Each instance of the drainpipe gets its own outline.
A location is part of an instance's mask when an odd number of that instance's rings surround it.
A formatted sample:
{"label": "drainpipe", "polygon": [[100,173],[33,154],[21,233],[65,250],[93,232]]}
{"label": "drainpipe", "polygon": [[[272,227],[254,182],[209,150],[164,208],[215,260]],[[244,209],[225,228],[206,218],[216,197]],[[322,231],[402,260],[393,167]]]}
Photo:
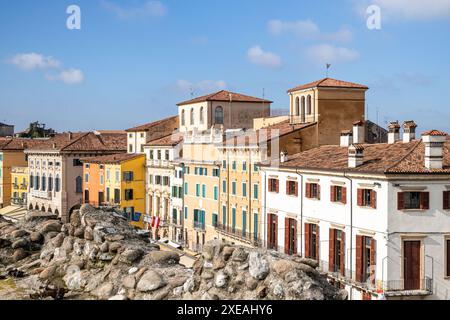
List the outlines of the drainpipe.
{"label": "drainpipe", "polygon": [[300,256],[303,257],[303,210],[304,206],[303,205],[304,201],[303,197],[304,191],[303,193],[304,185],[303,187],[304,176],[298,172],[298,169],[296,169],[296,173],[300,178],[300,202],[301,200],[300,207]]}
{"label": "drainpipe", "polygon": [[[353,180],[347,176],[347,172],[344,171],[344,178],[348,179],[350,182],[350,260],[350,277],[352,277],[353,267],[353,250],[352,252],[353,244]],[[350,293],[350,300],[352,300],[353,293],[353,286],[351,286]]]}

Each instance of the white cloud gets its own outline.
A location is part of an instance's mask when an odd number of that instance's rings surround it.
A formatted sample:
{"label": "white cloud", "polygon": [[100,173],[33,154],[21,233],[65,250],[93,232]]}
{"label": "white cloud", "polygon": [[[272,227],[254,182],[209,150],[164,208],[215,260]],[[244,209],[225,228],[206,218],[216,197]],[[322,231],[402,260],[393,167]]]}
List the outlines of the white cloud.
{"label": "white cloud", "polygon": [[359,54],[356,50],[350,49],[343,47],[338,47],[327,44],[318,45],[312,46],[306,49],[306,53],[309,59],[316,63],[320,64],[333,63],[341,63],[350,62],[355,60],[359,58]]}
{"label": "white cloud", "polygon": [[307,39],[325,41],[349,42],[353,39],[353,34],[348,28],[344,27],[337,31],[332,33],[322,33],[320,29],[313,21],[309,20],[287,21],[275,20],[271,20],[268,24],[268,29],[271,34],[275,35],[288,34],[292,34],[299,37]]}
{"label": "white cloud", "polygon": [[146,1],[142,6],[128,7],[121,6],[117,4],[107,0],[102,0],[102,6],[107,10],[117,15],[118,18],[125,20],[147,17],[160,17],[165,16],[167,12],[167,8],[162,2],[158,1]]}
{"label": "white cloud", "polygon": [[381,9],[382,19],[397,21],[402,19],[407,20],[418,20],[422,21],[442,19],[450,19],[450,0],[375,0],[359,1],[353,0],[357,11],[361,14],[366,17],[365,11],[370,4],[378,5]]}
{"label": "white cloud", "polygon": [[72,69],[62,70],[59,74],[55,75],[46,75],[47,80],[54,81],[60,81],[68,85],[73,85],[82,83],[84,80],[84,74],[81,70],[70,68]]}
{"label": "white cloud", "polygon": [[58,68],[61,63],[57,60],[50,56],[45,56],[41,54],[33,53],[23,53],[19,54],[16,54],[9,62],[23,70],[29,71],[32,70],[37,69]]}
{"label": "white cloud", "polygon": [[228,84],[222,80],[203,80],[196,83],[191,82],[186,80],[177,80],[175,87],[178,92],[186,93],[190,93],[191,91],[196,95],[213,92],[226,89]]}
{"label": "white cloud", "polygon": [[277,55],[273,53],[264,51],[260,46],[254,46],[247,51],[247,56],[249,60],[252,64],[258,65],[270,68],[277,68],[281,67],[282,63],[281,58]]}

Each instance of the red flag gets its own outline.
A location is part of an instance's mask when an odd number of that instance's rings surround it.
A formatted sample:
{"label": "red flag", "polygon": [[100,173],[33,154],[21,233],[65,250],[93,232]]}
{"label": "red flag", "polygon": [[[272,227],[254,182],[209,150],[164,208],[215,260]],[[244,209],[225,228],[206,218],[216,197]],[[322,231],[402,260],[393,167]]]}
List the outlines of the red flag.
{"label": "red flag", "polygon": [[156,223],[156,228],[158,229],[160,225],[160,217],[156,217],[156,221],[155,225]]}

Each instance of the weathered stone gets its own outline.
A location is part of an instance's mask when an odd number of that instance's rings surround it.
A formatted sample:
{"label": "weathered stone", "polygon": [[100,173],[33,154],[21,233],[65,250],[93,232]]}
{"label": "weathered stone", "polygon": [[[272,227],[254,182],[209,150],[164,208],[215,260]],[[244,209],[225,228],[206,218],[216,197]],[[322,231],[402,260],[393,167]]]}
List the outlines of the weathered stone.
{"label": "weathered stone", "polygon": [[71,252],[73,250],[74,238],[69,236],[69,237],[64,238],[63,243],[61,247],[68,252]]}
{"label": "weathered stone", "polygon": [[103,227],[96,226],[93,231],[93,240],[97,243],[102,243],[104,240],[105,232],[103,231]]}
{"label": "weathered stone", "polygon": [[64,233],[59,233],[56,237],[51,240],[52,244],[55,248],[61,247],[62,243],[63,244],[65,237]]}
{"label": "weathered stone", "polygon": [[43,223],[40,228],[40,232],[44,233],[53,232],[58,232],[58,234],[61,230],[61,228],[62,224],[58,221],[54,220],[50,220]]}
{"label": "weathered stone", "polygon": [[84,231],[84,239],[91,241],[95,239],[94,238],[93,231],[91,227],[87,226]]}
{"label": "weathered stone", "polygon": [[11,245],[11,241],[7,239],[0,238],[0,249],[10,247]]}
{"label": "weathered stone", "polygon": [[77,228],[77,227],[81,226],[81,215],[79,211],[77,210],[73,212],[70,218],[70,223],[73,227]]}
{"label": "weathered stone", "polygon": [[281,283],[276,283],[273,287],[272,292],[273,294],[276,298],[281,300],[282,299],[285,297],[284,289]]}
{"label": "weathered stone", "polygon": [[295,259],[296,262],[307,265],[315,269],[318,268],[319,264],[320,263],[316,260],[307,258],[299,258]]}
{"label": "weathered stone", "polygon": [[137,285],[136,289],[141,292],[147,292],[156,290],[166,285],[167,284],[159,273],[153,270],[148,270],[142,277],[139,281]]}
{"label": "weathered stone", "polygon": [[24,230],[16,230],[11,233],[11,237],[14,238],[20,238],[25,236],[28,235],[28,232]]}
{"label": "weathered stone", "polygon": [[267,259],[258,252],[251,252],[249,256],[249,272],[252,277],[258,280],[262,280],[266,278],[269,273],[269,263]]}
{"label": "weathered stone", "polygon": [[108,242],[105,242],[101,244],[100,247],[100,251],[103,253],[105,253],[109,251],[109,247]]}
{"label": "weathered stone", "polygon": [[149,253],[144,257],[144,261],[148,261],[147,260],[151,263],[162,265],[165,265],[178,264],[180,260],[180,256],[177,253],[168,251],[153,251]]}
{"label": "weathered stone", "polygon": [[213,279],[214,277],[214,273],[212,271],[206,270],[202,272],[201,278],[205,280]]}
{"label": "weathered stone", "polygon": [[27,252],[22,248],[19,248],[15,250],[12,257],[13,262],[17,262],[24,259],[28,256]]}
{"label": "weathered stone", "polygon": [[106,262],[112,261],[115,257],[115,255],[110,253],[101,253],[98,257],[99,260]]}
{"label": "weathered stone", "polygon": [[128,274],[131,275],[137,273],[139,269],[137,267],[133,267],[128,270]]}
{"label": "weathered stone", "polygon": [[213,265],[213,270],[219,270],[224,268],[226,264],[225,265],[225,261],[221,258],[220,257],[215,259],[214,258]]}
{"label": "weathered stone", "polygon": [[77,227],[74,231],[74,237],[80,238],[84,238],[85,231],[84,227]]}
{"label": "weathered stone", "polygon": [[30,235],[30,241],[36,243],[42,243],[42,242],[44,238],[42,234],[43,233],[37,232],[32,232]]}
{"label": "weathered stone", "polygon": [[244,262],[247,260],[248,254],[243,248],[236,248],[238,249],[234,250],[232,255],[231,258],[232,261],[240,262]]}
{"label": "weathered stone", "polygon": [[235,248],[230,246],[226,246],[223,248],[223,252],[222,254],[225,261],[229,261],[228,260],[232,255],[235,250]]}
{"label": "weathered stone", "polygon": [[214,283],[217,288],[223,288],[227,286],[228,284],[228,275],[222,271],[220,271],[216,274],[215,278]]}
{"label": "weathered stone", "polygon": [[112,283],[104,283],[98,288],[94,291],[94,294],[99,298],[103,300],[105,300],[109,298],[112,294],[114,289],[114,287]]}
{"label": "weathered stone", "polygon": [[56,266],[50,266],[46,268],[39,274],[39,278],[42,280],[47,280],[54,276],[54,275],[56,272]]}
{"label": "weathered stone", "polygon": [[116,295],[109,298],[108,300],[115,301],[124,301],[129,299],[124,295],[120,294],[118,295]]}
{"label": "weathered stone", "polygon": [[192,292],[196,291],[199,285],[199,282],[197,278],[195,277],[191,277],[187,279],[183,286],[183,288],[184,292],[188,293],[192,293]]}
{"label": "weathered stone", "polygon": [[300,264],[296,266],[297,269],[302,271],[311,276],[315,276],[313,277],[319,276],[319,272],[314,268],[309,265],[305,264]]}
{"label": "weathered stone", "polygon": [[24,238],[20,238],[22,239],[19,239],[13,242],[11,246],[12,249],[24,248],[25,247],[28,245],[28,241]]}
{"label": "weathered stone", "polygon": [[122,262],[127,263],[132,263],[141,258],[144,252],[140,249],[138,248],[132,249],[134,248],[129,248],[120,254],[120,258],[118,259]]}
{"label": "weathered stone", "polygon": [[249,291],[253,290],[257,288],[259,281],[255,279],[252,277],[247,277],[245,281],[245,284]]}
{"label": "weathered stone", "polygon": [[283,260],[278,260],[273,263],[272,268],[277,274],[281,276],[288,272],[292,271],[295,267],[296,265],[294,262],[281,259]]}
{"label": "weathered stone", "polygon": [[112,252],[116,252],[123,246],[118,242],[113,242],[109,244],[109,251]]}
{"label": "weathered stone", "polygon": [[130,289],[134,289],[136,285],[136,279],[134,275],[128,275],[123,279],[122,284],[125,288]]}
{"label": "weathered stone", "polygon": [[105,237],[104,237],[106,241],[113,242],[121,241],[125,239],[124,235],[120,234],[107,234],[109,235],[105,235]]}

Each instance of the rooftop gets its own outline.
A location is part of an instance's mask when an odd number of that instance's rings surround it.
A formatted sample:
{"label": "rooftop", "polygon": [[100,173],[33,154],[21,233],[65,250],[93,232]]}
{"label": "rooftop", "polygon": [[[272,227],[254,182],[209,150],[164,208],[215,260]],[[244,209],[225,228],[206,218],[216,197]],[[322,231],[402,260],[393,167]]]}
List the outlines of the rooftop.
{"label": "rooftop", "polygon": [[298,86],[294,88],[288,90],[288,93],[302,90],[307,89],[319,87],[326,88],[345,88],[362,89],[366,89],[364,90],[370,89],[365,85],[363,85],[346,81],[329,78],[326,78],[319,80],[306,84]]}
{"label": "rooftop", "polygon": [[153,140],[144,145],[147,146],[156,146],[154,147],[160,146],[164,147],[165,146],[170,147],[178,145],[182,140],[183,142],[183,134],[179,132],[177,132],[166,136],[159,139]]}
{"label": "rooftop", "polygon": [[186,101],[176,104],[179,106],[196,103],[208,101],[218,101],[229,102],[230,100],[233,102],[240,102],[259,103],[257,102],[264,103],[273,103],[272,101],[255,97],[250,96],[223,90],[217,92],[199,97]]}
{"label": "rooftop", "polygon": [[40,139],[18,138],[0,138],[0,150],[8,151],[17,151],[24,150],[30,148],[36,147],[47,142],[48,141],[44,139]]}
{"label": "rooftop", "polygon": [[130,132],[147,132],[146,142],[147,142],[162,138],[170,134],[179,128],[179,116],[173,116],[168,118],[167,118],[128,129],[125,131]]}
{"label": "rooftop", "polygon": [[105,155],[106,156],[93,157],[81,159],[82,162],[86,163],[107,164],[118,164],[127,161],[142,157],[146,157],[145,156],[144,154],[135,154],[119,153],[121,154]]}

